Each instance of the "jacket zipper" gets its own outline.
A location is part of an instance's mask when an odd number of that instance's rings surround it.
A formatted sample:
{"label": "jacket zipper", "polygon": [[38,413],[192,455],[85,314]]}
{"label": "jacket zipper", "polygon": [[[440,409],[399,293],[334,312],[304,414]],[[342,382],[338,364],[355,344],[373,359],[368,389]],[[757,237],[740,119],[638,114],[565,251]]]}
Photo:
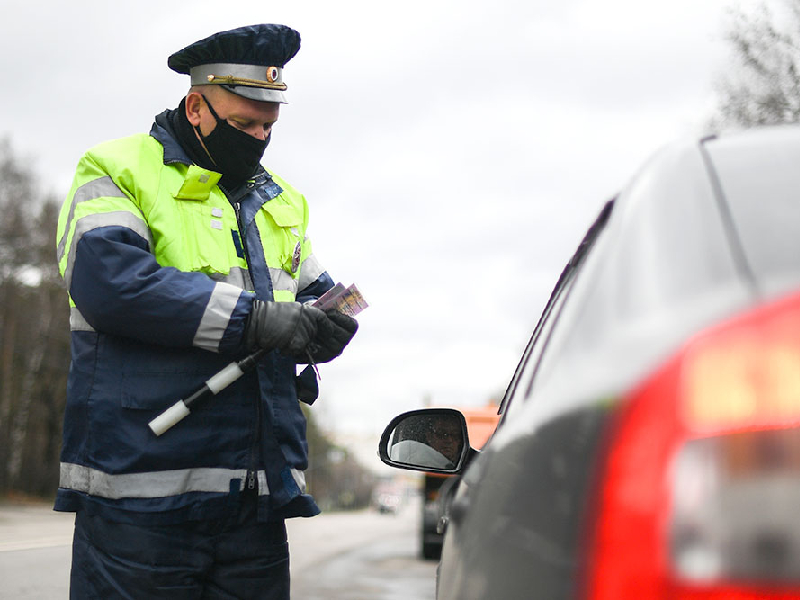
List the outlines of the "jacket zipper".
{"label": "jacket zipper", "polygon": [[[240,199],[247,195],[255,186],[255,181],[248,181],[243,190],[235,196],[231,196],[227,189],[220,187],[232,206],[235,212],[237,227],[243,250],[245,256],[245,260],[249,273],[251,263],[248,248],[246,242],[246,236],[241,219],[240,206]],[[253,282],[252,273],[250,278]]]}
{"label": "jacket zipper", "polygon": [[[261,434],[261,402],[260,395],[255,398],[255,405],[256,413],[254,437],[250,452],[249,468],[246,473],[246,486],[248,490],[253,490],[257,488],[257,477],[258,451]],[[240,204],[239,200],[248,194],[255,186],[255,181],[249,181],[241,192],[234,197],[230,197],[229,200],[235,212],[237,226],[247,266],[249,273],[251,263],[248,248],[246,241],[246,236],[241,219]],[[220,185],[220,188],[227,197],[229,196],[228,191]],[[253,280],[252,273],[250,275],[251,282]]]}

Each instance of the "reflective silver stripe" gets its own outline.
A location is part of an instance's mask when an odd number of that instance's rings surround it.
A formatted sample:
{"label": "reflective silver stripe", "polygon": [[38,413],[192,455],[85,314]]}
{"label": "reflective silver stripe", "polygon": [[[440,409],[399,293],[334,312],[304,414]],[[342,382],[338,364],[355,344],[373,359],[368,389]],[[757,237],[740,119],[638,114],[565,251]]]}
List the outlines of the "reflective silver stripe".
{"label": "reflective silver stripe", "polygon": [[298,289],[298,280],[293,279],[291,275],[282,269],[273,268],[269,268],[269,273],[271,278],[274,291],[288,291],[296,296]]}
{"label": "reflective silver stripe", "polygon": [[316,281],[325,271],[325,269],[315,256],[314,254],[310,254],[303,262],[300,267],[299,288],[301,291]]}
{"label": "reflective silver stripe", "polygon": [[267,482],[266,475],[265,471],[257,471],[258,491],[259,496],[269,495],[269,487]]}
{"label": "reflective silver stripe", "polygon": [[300,489],[302,493],[306,493],[306,481],[304,472],[296,469],[291,469],[291,473],[294,480]]}
{"label": "reflective silver stripe", "polygon": [[60,263],[66,248],[66,240],[70,230],[77,204],[84,201],[92,200],[104,197],[114,197],[125,198],[127,197],[113,181],[110,176],[105,176],[86,183],[78,188],[73,196],[68,215],[64,233],[59,241],[57,249],[57,263]]}
{"label": "reflective silver stripe", "polygon": [[[244,489],[247,471],[242,470],[215,468],[202,468],[112,475],[99,470],[72,463],[61,463],[59,487],[78,491],[95,496],[112,499],[129,498],[156,498],[174,496],[190,492],[229,493],[231,480],[240,480],[240,490]],[[269,491],[266,485],[266,477],[263,471],[258,471],[259,495],[268,495]]]}
{"label": "reflective silver stripe", "polygon": [[218,274],[210,274],[210,276],[213,280],[228,283],[247,291],[254,291],[254,289],[250,275],[248,270],[240,267],[232,267],[228,275]]}
{"label": "reflective silver stripe", "polygon": [[231,269],[232,273],[234,270],[242,274],[243,284],[242,289],[249,291],[255,291],[254,285],[248,269],[244,269],[237,267]]}
{"label": "reflective silver stripe", "polygon": [[93,332],[95,331],[92,326],[88,323],[80,312],[76,307],[70,307],[70,331],[86,331]]}
{"label": "reflective silver stripe", "polygon": [[242,288],[223,282],[217,282],[212,293],[193,341],[194,346],[214,352],[218,352],[220,341],[228,326],[231,315],[242,292]]}
{"label": "reflective silver stripe", "polygon": [[90,214],[78,220],[70,246],[64,278],[68,290],[71,284],[71,277],[75,259],[76,246],[81,237],[87,232],[101,227],[112,226],[119,226],[129,228],[146,240],[151,249],[153,244],[150,230],[142,217],[127,211],[114,211],[110,212]]}

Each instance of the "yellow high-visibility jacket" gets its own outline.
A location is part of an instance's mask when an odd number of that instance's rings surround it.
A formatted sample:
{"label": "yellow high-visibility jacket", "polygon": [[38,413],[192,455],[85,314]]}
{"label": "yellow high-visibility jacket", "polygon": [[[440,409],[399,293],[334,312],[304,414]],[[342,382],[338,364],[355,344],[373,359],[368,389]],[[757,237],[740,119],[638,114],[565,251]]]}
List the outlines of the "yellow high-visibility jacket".
{"label": "yellow high-visibility jacket", "polygon": [[220,175],[192,164],[176,140],[165,113],[158,116],[149,136],[143,134],[104,143],[86,152],[78,165],[73,185],[61,211],[57,237],[58,264],[69,293],[72,354],[56,510],[73,511],[88,508],[115,521],[171,522],[220,516],[236,504],[239,492],[247,487],[258,487],[261,519],[317,514],[319,508],[305,492],[303,471],[308,465],[304,418],[297,401],[295,361],[274,351],[266,355],[256,367],[159,438],[148,429],[148,422],[180,398],[184,398],[231,361],[244,357],[243,333],[253,300],[305,301],[318,297],[333,285],[314,255],[307,235],[308,207],[304,197],[276,175],[263,171],[240,190],[229,191],[219,188]]}

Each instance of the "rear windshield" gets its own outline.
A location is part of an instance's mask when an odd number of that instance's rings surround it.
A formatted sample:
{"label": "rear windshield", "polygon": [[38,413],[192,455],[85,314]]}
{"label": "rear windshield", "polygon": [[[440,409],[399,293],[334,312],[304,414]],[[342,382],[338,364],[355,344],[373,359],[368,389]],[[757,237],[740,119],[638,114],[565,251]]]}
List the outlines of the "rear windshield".
{"label": "rear windshield", "polygon": [[720,184],[747,259],[761,289],[770,294],[784,292],[800,284],[800,134],[799,127],[786,127],[752,132],[730,140],[723,138],[708,142],[706,146],[720,180]]}

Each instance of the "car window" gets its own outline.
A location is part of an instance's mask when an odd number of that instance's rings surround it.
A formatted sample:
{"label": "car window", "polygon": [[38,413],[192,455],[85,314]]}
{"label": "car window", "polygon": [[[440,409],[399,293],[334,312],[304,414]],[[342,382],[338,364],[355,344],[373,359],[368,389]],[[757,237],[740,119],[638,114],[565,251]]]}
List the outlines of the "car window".
{"label": "car window", "polygon": [[546,346],[553,328],[558,319],[563,303],[569,294],[569,290],[586,258],[606,224],[613,209],[614,198],[605,203],[598,216],[590,227],[570,260],[562,272],[555,286],[529,341],[501,403],[499,411],[502,415],[516,398],[525,394],[538,369],[543,351]]}
{"label": "car window", "polygon": [[516,371],[514,377],[501,403],[499,411],[502,415],[508,411],[513,411],[514,407],[521,405],[538,368],[543,350],[549,338],[553,325],[557,319],[562,304],[567,295],[567,290],[574,280],[574,276],[567,276],[554,291],[550,301],[543,312],[542,318],[535,329]]}

